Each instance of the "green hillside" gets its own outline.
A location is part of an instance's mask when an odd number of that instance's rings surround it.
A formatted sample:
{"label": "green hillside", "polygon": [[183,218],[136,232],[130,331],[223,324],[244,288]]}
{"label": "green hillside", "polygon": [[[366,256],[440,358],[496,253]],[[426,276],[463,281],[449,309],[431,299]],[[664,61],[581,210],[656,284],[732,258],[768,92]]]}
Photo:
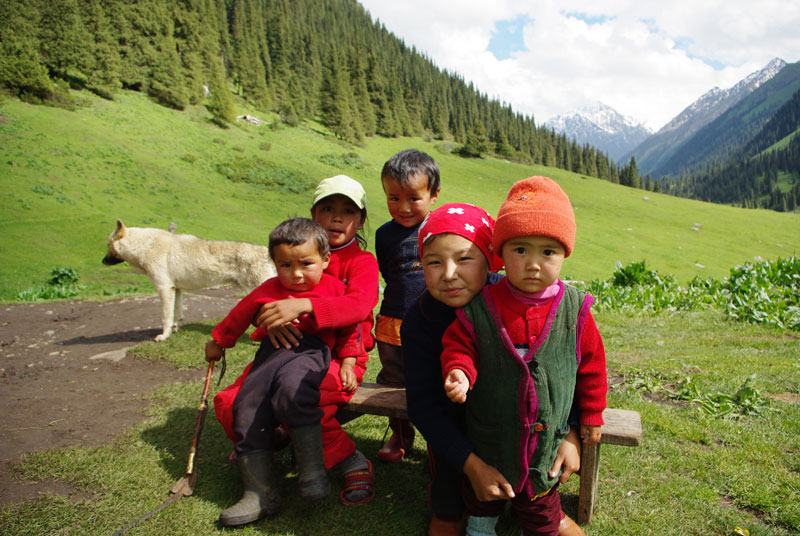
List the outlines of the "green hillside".
{"label": "green hillside", "polygon": [[768,120],[764,127],[728,160],[708,167],[704,172],[660,181],[661,191],[669,194],[747,207],[759,207],[785,212],[797,211],[800,204],[800,139],[796,135],[800,121],[800,89]]}
{"label": "green hillside", "polygon": [[[167,228],[170,222],[177,222],[177,231],[207,238],[264,243],[270,229],[287,216],[308,214],[311,191],[318,180],[343,172],[362,182],[368,192],[370,249],[376,228],[389,218],[379,182],[379,171],[385,159],[405,147],[416,147],[432,155],[440,163],[443,185],[440,202],[461,201],[479,204],[495,215],[513,181],[540,173],[556,179],[570,195],[577,213],[578,235],[575,253],[565,262],[565,277],[585,280],[609,277],[617,261],[624,263],[646,259],[649,267],[687,281],[696,275],[724,277],[732,266],[758,257],[771,259],[800,252],[800,215],[725,207],[638,190],[552,168],[518,164],[496,159],[466,159],[450,153],[452,142],[402,137],[370,137],[359,147],[337,140],[316,122],[288,128],[268,114],[241,109],[271,123],[266,125],[241,125],[225,130],[213,125],[205,108],[191,105],[179,112],[156,104],[142,93],[123,91],[111,102],[84,92],[73,95],[83,103],[74,111],[27,104],[11,98],[0,101],[0,180],[2,185],[0,231],[3,260],[0,270],[0,300],[9,301],[22,289],[41,283],[55,266],[69,266],[78,271],[89,295],[152,289],[144,276],[134,275],[126,265],[107,267],[101,264],[107,238],[118,217],[128,225]],[[220,172],[244,180],[234,182]]]}

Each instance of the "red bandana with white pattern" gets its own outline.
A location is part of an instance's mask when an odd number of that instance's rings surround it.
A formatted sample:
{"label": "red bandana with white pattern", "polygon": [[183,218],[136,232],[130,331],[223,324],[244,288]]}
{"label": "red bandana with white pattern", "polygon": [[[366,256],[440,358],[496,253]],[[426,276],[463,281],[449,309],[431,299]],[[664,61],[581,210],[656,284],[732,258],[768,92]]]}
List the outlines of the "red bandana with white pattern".
{"label": "red bandana with white pattern", "polygon": [[447,203],[430,212],[418,231],[419,251],[421,256],[425,241],[436,235],[447,233],[459,235],[474,243],[483,253],[487,259],[492,271],[496,271],[502,267],[502,260],[493,252],[492,237],[495,220],[483,209],[475,205],[464,203]]}

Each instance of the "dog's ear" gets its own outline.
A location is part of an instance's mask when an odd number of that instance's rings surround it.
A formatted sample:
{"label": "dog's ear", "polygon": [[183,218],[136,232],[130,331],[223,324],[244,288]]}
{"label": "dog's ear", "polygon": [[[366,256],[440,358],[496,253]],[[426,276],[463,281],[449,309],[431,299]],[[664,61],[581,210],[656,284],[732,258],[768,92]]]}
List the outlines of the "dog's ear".
{"label": "dog's ear", "polygon": [[114,233],[114,239],[120,239],[124,237],[125,235],[126,228],[124,224],[121,220],[120,221],[118,218],[116,227]]}

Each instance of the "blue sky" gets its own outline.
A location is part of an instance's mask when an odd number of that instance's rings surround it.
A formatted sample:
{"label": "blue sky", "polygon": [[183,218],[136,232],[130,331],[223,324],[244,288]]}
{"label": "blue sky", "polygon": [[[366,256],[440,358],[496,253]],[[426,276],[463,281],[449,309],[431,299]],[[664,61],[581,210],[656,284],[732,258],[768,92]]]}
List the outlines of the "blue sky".
{"label": "blue sky", "polygon": [[526,51],[523,35],[523,30],[526,24],[531,22],[526,15],[521,15],[515,19],[506,21],[505,20],[497,21],[487,48],[498,60],[502,60],[510,58],[513,52],[522,52]]}
{"label": "blue sky", "polygon": [[646,0],[421,0],[359,0],[375,19],[380,19],[391,32],[422,51],[440,67],[460,74],[489,96],[512,105],[515,110],[533,116],[538,124],[552,117],[599,101],[656,130],[713,87],[728,88],[777,57],[791,63],[800,59],[800,2],[769,0],[673,0],[669,2]]}

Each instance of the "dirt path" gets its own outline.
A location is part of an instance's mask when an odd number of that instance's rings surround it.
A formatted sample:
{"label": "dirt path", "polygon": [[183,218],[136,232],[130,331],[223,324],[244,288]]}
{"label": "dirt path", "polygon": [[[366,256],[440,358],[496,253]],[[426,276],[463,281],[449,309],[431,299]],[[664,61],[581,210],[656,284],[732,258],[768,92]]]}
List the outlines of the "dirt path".
{"label": "dirt path", "polygon": [[[195,379],[202,382],[203,371],[178,371],[168,364],[125,356],[125,349],[160,334],[160,305],[157,296],[99,303],[75,301],[43,304],[0,306],[0,452],[0,505],[31,499],[44,490],[68,495],[73,491],[57,482],[32,482],[21,480],[16,467],[23,453],[73,445],[95,446],[107,443],[121,431],[144,418],[142,394],[163,383]],[[202,292],[185,297],[184,324],[222,316],[237,302],[231,290],[221,289]]]}

